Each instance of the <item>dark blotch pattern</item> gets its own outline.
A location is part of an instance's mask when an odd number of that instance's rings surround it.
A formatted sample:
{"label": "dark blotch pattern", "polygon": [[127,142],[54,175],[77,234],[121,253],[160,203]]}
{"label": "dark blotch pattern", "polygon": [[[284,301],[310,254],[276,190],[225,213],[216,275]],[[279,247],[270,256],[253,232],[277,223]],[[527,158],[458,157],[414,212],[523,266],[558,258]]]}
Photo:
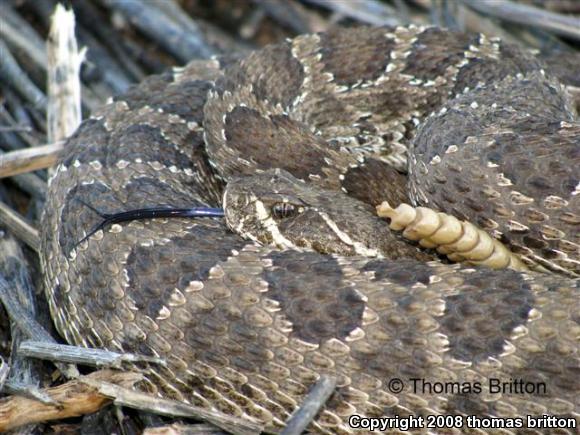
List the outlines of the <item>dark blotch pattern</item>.
{"label": "dark blotch pattern", "polygon": [[373,81],[383,75],[390,60],[389,54],[395,48],[396,43],[385,36],[388,30],[384,28],[378,29],[371,29],[363,28],[348,34],[338,29],[321,34],[320,47],[319,51],[322,56],[321,61],[324,65],[324,71],[333,74],[335,84],[340,85],[351,86],[360,81],[364,82]]}
{"label": "dark blotch pattern", "polygon": [[110,137],[110,133],[105,128],[102,121],[94,119],[88,119],[83,122],[68,140],[67,145],[64,149],[61,159],[61,164],[68,168],[76,159],[81,163],[88,163],[96,159],[95,156],[102,156],[101,148],[103,143],[107,143]]}
{"label": "dark blotch pattern", "polygon": [[173,81],[173,76],[169,71],[161,74],[146,77],[143,81],[136,85],[131,86],[122,96],[116,97],[115,96],[114,101],[123,101],[128,103],[132,109],[137,109],[151,104],[151,96],[156,96],[160,94],[163,94]]}
{"label": "dark blotch pattern", "polygon": [[195,191],[196,185],[194,180],[189,183],[184,183],[180,185],[172,185],[155,178],[149,177],[140,177],[134,179],[127,183],[123,191],[123,195],[125,200],[125,210],[120,210],[123,211],[138,208],[144,204],[148,204],[148,207],[160,207],[164,206],[178,208],[197,207],[206,205],[195,197]]}
{"label": "dark blotch pattern", "polygon": [[205,102],[208,91],[214,86],[209,82],[198,80],[192,80],[179,83],[179,85],[174,84],[166,87],[163,92],[143,92],[142,90],[131,93],[129,99],[123,99],[128,103],[131,108],[138,108],[146,105],[156,110],[160,109],[167,113],[176,114],[187,121],[191,121],[200,123],[203,119],[203,106]]}
{"label": "dark blotch pattern", "polygon": [[[151,318],[157,317],[159,311],[167,302],[174,289],[185,289],[190,281],[194,280],[203,281],[208,277],[209,270],[219,262],[225,260],[232,255],[232,249],[241,249],[245,242],[231,234],[226,233],[220,225],[210,226],[201,224],[194,227],[182,237],[172,238],[169,242],[151,247],[138,245],[133,248],[127,260],[126,267],[129,279],[130,288],[127,290],[139,310],[143,310]],[[174,252],[180,252],[177,257]]]}
{"label": "dark blotch pattern", "polygon": [[430,269],[425,267],[421,264],[413,261],[404,260],[396,261],[400,267],[395,267],[390,263],[383,260],[371,260],[361,269],[366,272],[374,272],[374,281],[380,281],[387,280],[395,284],[407,287],[410,287],[417,283],[428,284],[432,273]]}
{"label": "dark blotch pattern", "polygon": [[[365,304],[358,294],[350,287],[347,281],[342,279],[342,272],[338,262],[331,260],[320,261],[320,255],[315,253],[301,253],[290,251],[271,254],[270,258],[273,263],[273,267],[265,271],[264,279],[268,282],[269,288],[267,296],[280,303],[283,313],[292,322],[293,328],[292,335],[307,342],[320,344],[332,338],[344,339],[356,328],[361,326],[361,319]],[[313,280],[314,275],[317,279]]]}
{"label": "dark blotch pattern", "polygon": [[479,122],[478,116],[466,113],[462,110],[451,109],[447,111],[444,116],[436,116],[426,120],[424,126],[419,132],[414,140],[413,147],[414,152],[421,157],[424,162],[430,162],[433,157],[437,156],[442,157],[450,145],[455,145],[462,144],[468,136],[475,136],[481,134],[482,128]]}
{"label": "dark blotch pattern", "polygon": [[251,54],[245,59],[239,63],[233,64],[226,72],[225,77],[217,81],[216,88],[217,92],[231,91],[242,85],[252,84],[254,93],[259,100],[267,100],[274,105],[279,104],[287,108],[301,92],[301,87],[304,77],[302,66],[299,61],[292,56],[291,44],[287,42],[279,45],[267,47],[260,51]]}
{"label": "dark blotch pattern", "polygon": [[502,55],[500,59],[496,59],[487,57],[474,59],[460,69],[455,84],[454,93],[462,93],[466,88],[473,89],[478,86],[502,80],[519,72],[524,74],[540,70],[543,65],[536,58],[516,46],[503,43],[500,47],[500,51]]}
{"label": "dark blotch pattern", "polygon": [[354,168],[349,168],[345,174],[342,184],[348,194],[363,202],[373,205],[377,205],[384,201],[394,205],[402,203],[410,203],[407,190],[407,180],[406,176],[398,172],[391,166],[382,161],[375,159],[367,159],[365,162]]}
{"label": "dark blotch pattern", "polygon": [[[459,63],[464,57],[464,53],[472,44],[477,45],[478,41],[477,35],[470,35],[458,33],[452,34],[437,28],[430,28],[421,33],[413,44],[413,49],[406,62],[407,66],[404,68],[403,73],[424,81],[433,80],[438,77],[445,75],[446,69]],[[434,48],[437,47],[446,47],[446,50],[439,50]]]}
{"label": "dark blotch pattern", "polygon": [[[158,127],[142,124],[129,125],[113,135],[106,161],[108,162],[107,166],[112,166],[120,160],[133,161],[140,159],[144,162],[150,162],[157,161],[166,166],[170,166],[175,165],[180,168],[186,168],[192,166],[190,158],[187,154],[180,152],[175,145],[168,138],[164,137]],[[191,142],[195,143],[192,136]]]}
{"label": "dark blotch pattern", "polygon": [[511,271],[493,272],[479,270],[469,276],[468,283],[461,286],[458,290],[458,294],[445,297],[446,309],[440,321],[441,325],[440,331],[448,337],[450,344],[450,355],[459,360],[471,362],[476,362],[484,360],[488,357],[498,357],[504,350],[504,346],[515,328],[526,324],[529,312],[534,305],[534,298],[529,286],[518,273]]}
{"label": "dark blotch pattern", "polygon": [[[300,123],[282,115],[274,115],[266,118],[259,114],[256,110],[245,107],[236,107],[233,111],[227,114],[225,124],[225,134],[229,146],[237,150],[244,158],[253,162],[258,169],[266,169],[274,167],[285,169],[299,179],[308,179],[308,175],[313,174],[324,175],[321,169],[328,165],[324,160],[327,146],[318,138],[311,134],[305,126]],[[297,153],[302,156],[301,160],[287,158],[289,153]],[[241,171],[248,170],[253,173],[255,169],[252,165],[250,169],[240,166]]]}

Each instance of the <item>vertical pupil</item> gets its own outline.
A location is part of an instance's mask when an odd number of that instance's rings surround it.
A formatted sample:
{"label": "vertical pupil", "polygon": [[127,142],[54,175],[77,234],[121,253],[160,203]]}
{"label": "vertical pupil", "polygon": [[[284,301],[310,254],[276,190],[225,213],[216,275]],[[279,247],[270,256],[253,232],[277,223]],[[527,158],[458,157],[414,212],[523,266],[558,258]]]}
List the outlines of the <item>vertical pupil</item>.
{"label": "vertical pupil", "polygon": [[292,205],[288,203],[278,203],[273,206],[273,213],[274,217],[279,218],[284,218],[288,217],[292,215],[295,209],[296,208]]}

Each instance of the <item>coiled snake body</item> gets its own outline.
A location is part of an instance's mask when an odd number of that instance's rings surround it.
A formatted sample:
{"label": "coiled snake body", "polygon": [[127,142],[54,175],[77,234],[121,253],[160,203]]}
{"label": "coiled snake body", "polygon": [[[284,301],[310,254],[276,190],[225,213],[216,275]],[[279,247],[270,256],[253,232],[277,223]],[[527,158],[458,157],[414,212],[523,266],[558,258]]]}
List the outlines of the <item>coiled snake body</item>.
{"label": "coiled snake body", "polygon": [[[580,411],[580,318],[578,285],[579,237],[578,157],[580,126],[561,87],[534,57],[512,46],[483,36],[413,28],[348,29],[303,36],[256,52],[241,60],[194,62],[172,74],[152,77],[86,120],[70,139],[51,184],[42,226],[42,249],[47,295],[58,331],[71,343],[163,357],[169,367],[142,366],[149,389],[169,397],[259,420],[269,430],[279,430],[322,372],[337,376],[338,387],[311,429],[328,433],[349,433],[348,417],[441,414],[520,416],[546,414],[578,418]],[[518,252],[528,264],[538,263],[560,275],[498,271],[442,263],[403,240],[375,217],[371,206],[386,198],[393,204],[411,200],[475,222]],[[116,224],[78,243],[102,218],[98,215],[152,206],[188,207],[220,204],[224,182],[233,180],[224,196],[228,225],[246,238],[232,232],[221,220],[155,219]],[[510,384],[519,381],[546,387],[531,393],[490,390],[489,378]],[[404,176],[391,168],[403,169],[409,155],[409,194]],[[403,392],[390,390],[390,380],[401,379]],[[421,388],[422,382],[446,386],[444,390]],[[478,385],[480,392],[456,387]]]}

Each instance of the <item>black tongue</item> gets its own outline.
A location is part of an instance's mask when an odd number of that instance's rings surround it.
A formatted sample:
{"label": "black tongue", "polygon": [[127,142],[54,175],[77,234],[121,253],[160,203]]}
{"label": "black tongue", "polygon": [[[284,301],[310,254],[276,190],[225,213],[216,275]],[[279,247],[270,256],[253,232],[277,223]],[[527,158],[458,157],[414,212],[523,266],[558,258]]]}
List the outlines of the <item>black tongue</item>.
{"label": "black tongue", "polygon": [[184,218],[213,217],[224,217],[224,210],[220,208],[204,207],[181,208],[161,207],[155,207],[135,209],[116,213],[102,213],[92,207],[89,207],[94,211],[102,218],[102,221],[91,230],[83,239],[79,241],[77,245],[82,243],[95,233],[112,225],[118,223],[136,220],[173,217]]}

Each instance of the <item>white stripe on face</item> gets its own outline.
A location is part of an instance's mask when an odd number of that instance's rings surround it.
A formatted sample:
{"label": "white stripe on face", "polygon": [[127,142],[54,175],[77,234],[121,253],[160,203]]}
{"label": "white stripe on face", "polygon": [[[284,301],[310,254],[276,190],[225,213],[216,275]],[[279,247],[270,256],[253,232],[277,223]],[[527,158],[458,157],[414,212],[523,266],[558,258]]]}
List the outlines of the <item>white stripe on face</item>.
{"label": "white stripe on face", "polygon": [[318,211],[319,214],[327,225],[336,235],[342,242],[350,246],[352,246],[356,254],[368,257],[382,257],[376,249],[366,247],[363,243],[359,242],[353,241],[348,234],[339,229],[335,222],[324,212]]}

